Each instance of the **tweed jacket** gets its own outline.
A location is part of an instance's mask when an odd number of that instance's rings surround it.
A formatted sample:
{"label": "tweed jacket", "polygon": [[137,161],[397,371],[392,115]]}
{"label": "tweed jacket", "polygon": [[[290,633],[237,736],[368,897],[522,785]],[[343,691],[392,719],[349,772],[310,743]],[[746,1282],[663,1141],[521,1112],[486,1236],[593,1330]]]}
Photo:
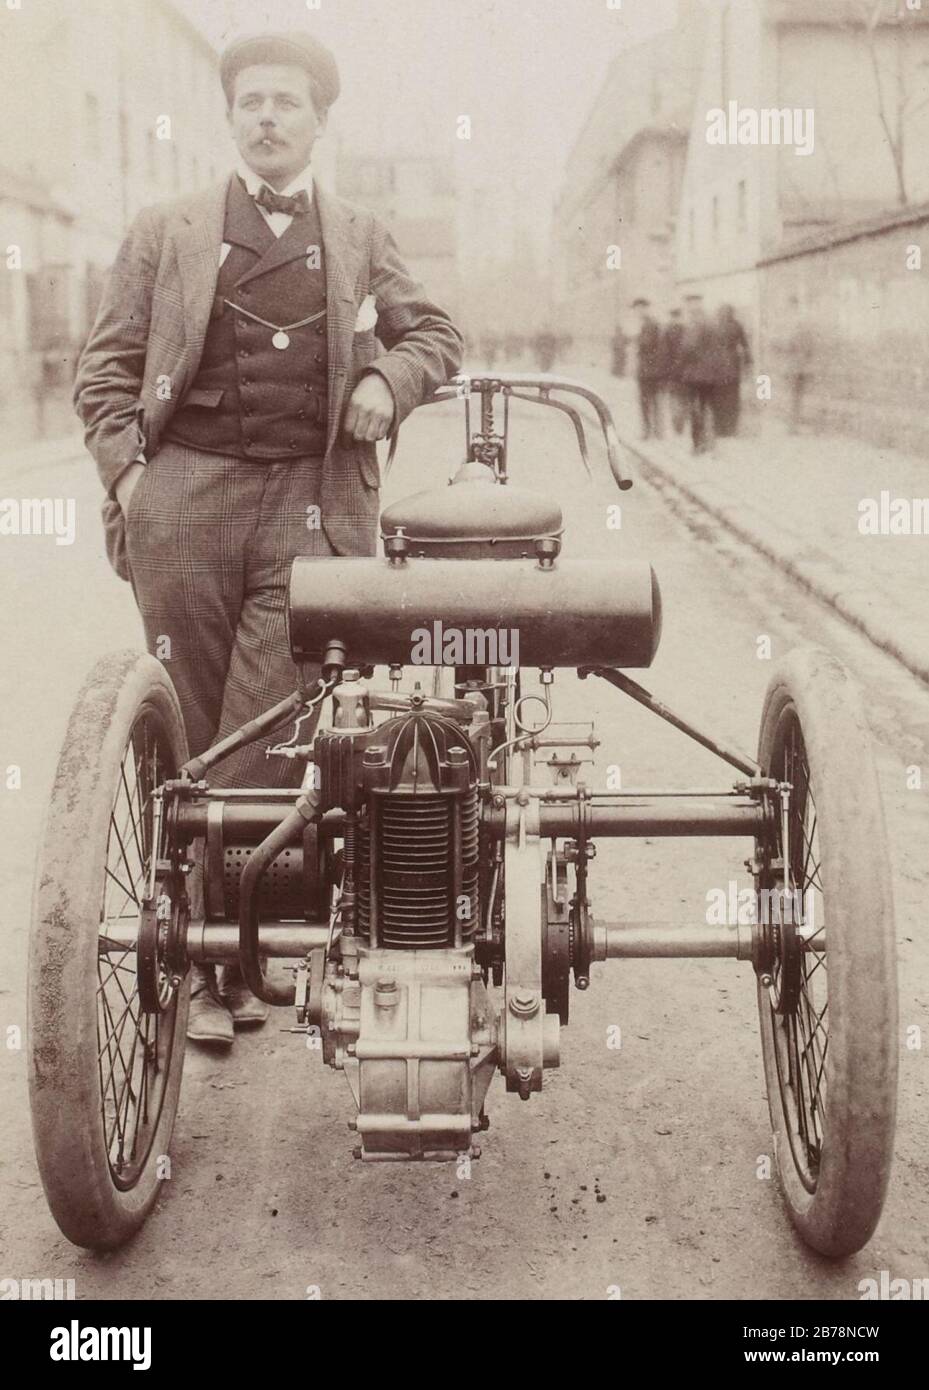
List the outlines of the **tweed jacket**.
{"label": "tweed jacket", "polygon": [[[118,574],[127,579],[124,518],[112,488],[140,451],[153,459],[172,415],[194,379],[201,359],[217,283],[229,179],[202,193],[148,208],[139,214],[120,249],[76,374],[74,401],[107,496],[103,508],[107,553]],[[394,426],[459,369],[463,339],[446,314],[431,301],[403,264],[390,233],[373,214],[325,191],[317,183],[313,191],[318,204],[327,269],[328,429],[320,504],[322,526],[338,554],[369,554],[370,539],[350,499],[357,496],[357,473],[371,490],[380,486],[375,445],[351,440],[340,429],[350,394],[360,376],[374,369],[386,379],[395,400]],[[377,324],[358,311],[368,296],[374,296]]]}

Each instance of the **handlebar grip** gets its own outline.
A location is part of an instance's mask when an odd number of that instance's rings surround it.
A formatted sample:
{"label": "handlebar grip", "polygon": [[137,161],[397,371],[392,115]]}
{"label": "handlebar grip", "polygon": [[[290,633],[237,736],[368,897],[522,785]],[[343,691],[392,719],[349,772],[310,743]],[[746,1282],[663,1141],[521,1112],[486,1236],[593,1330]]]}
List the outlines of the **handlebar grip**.
{"label": "handlebar grip", "polygon": [[619,490],[624,491],[631,490],[634,479],[624,476],[619,461],[619,455],[620,445],[611,424],[605,431],[608,461],[611,472]]}

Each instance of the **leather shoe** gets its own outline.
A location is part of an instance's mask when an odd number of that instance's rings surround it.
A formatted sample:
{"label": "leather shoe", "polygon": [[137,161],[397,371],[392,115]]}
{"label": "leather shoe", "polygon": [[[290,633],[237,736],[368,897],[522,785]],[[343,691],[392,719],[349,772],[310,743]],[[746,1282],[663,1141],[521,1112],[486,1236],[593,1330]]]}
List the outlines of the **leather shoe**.
{"label": "leather shoe", "polygon": [[193,1041],[216,1044],[229,1047],[235,1039],[232,1017],[217,996],[214,977],[196,970],[192,980],[190,1003],[187,1026],[187,1038]]}
{"label": "leather shoe", "polygon": [[219,996],[235,1027],[260,1025],[266,1022],[270,1014],[269,1006],[253,994],[245,983],[237,966],[233,965],[226,968],[224,974]]}

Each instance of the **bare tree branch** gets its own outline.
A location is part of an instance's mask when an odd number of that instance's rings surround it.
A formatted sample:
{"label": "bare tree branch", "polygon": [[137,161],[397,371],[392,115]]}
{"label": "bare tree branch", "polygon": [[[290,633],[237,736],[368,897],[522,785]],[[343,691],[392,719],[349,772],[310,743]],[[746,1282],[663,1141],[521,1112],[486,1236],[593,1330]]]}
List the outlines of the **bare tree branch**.
{"label": "bare tree branch", "polygon": [[[854,10],[864,30],[864,40],[873,76],[877,101],[877,113],[892,158],[897,186],[898,201],[902,207],[909,204],[906,182],[904,113],[908,104],[900,48],[900,29],[896,8],[892,2],[890,12],[885,9],[886,0],[858,0]],[[888,109],[878,50],[877,32],[885,18],[896,21],[894,33],[897,68],[897,95],[895,128]]]}

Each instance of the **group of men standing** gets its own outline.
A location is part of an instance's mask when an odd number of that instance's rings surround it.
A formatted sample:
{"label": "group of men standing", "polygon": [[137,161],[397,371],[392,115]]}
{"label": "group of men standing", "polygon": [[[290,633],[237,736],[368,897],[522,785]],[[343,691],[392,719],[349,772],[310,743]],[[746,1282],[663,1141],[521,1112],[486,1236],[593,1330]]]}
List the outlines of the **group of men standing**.
{"label": "group of men standing", "polygon": [[722,305],[713,318],[706,314],[702,296],[695,294],[686,296],[684,313],[679,307],[671,310],[667,324],[654,317],[649,300],[637,297],[632,306],[639,318],[640,327],[637,342],[637,376],[644,439],[662,437],[666,402],[674,432],[682,433],[689,419],[694,453],[710,452],[716,437],[736,435],[739,425],[742,374],[753,361],[748,338],[731,305]]}

